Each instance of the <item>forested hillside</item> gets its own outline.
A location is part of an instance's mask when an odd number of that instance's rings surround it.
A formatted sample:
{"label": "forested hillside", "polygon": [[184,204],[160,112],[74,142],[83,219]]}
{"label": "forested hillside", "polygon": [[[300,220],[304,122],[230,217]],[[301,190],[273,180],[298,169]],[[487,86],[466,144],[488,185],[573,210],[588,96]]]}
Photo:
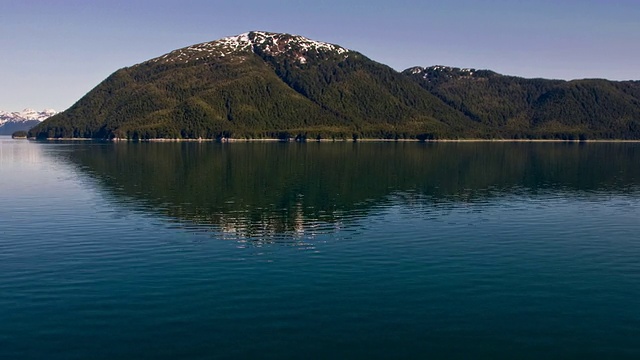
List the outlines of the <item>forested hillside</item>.
{"label": "forested hillside", "polygon": [[245,34],[183,48],[134,66],[118,70],[67,110],[47,120],[30,131],[30,137],[45,138],[149,139],[160,138],[296,138],[300,139],[357,138],[418,139],[467,138],[640,139],[640,83],[597,80],[562,81],[511,77],[484,70],[461,69],[438,66],[429,68],[415,67],[400,73],[361,54],[336,45],[310,40],[296,35],[257,32]]}
{"label": "forested hillside", "polygon": [[411,77],[424,88],[438,97],[452,107],[462,112],[471,119],[487,126],[489,137],[514,138],[540,138],[583,139],[587,138],[608,139],[640,139],[640,81],[617,82],[597,79],[568,81],[537,79],[528,79],[501,75],[491,71],[435,66],[427,68],[416,67],[405,70],[403,74]]}

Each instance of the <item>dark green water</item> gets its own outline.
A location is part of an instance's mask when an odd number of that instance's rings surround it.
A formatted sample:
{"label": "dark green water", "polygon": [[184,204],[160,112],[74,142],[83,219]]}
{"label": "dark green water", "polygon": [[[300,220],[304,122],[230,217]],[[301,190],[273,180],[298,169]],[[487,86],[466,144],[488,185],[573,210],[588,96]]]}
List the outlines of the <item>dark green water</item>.
{"label": "dark green water", "polygon": [[363,143],[281,144],[277,143],[221,144],[36,143],[0,137],[0,358],[64,359],[165,358],[488,358],[640,358],[640,144]]}

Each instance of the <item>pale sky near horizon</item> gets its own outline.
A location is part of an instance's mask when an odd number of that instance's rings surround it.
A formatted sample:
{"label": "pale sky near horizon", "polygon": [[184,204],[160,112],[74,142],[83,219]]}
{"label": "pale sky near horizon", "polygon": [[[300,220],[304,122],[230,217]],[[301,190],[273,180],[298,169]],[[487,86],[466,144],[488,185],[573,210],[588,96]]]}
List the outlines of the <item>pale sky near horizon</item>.
{"label": "pale sky near horizon", "polygon": [[64,110],[117,69],[135,64],[185,46],[254,30],[292,33],[340,45],[360,52],[372,59],[400,70],[413,66],[443,65],[487,69],[510,75],[564,79],[601,78],[616,80],[640,80],[640,0],[607,1],[601,0],[523,0],[519,1],[489,0],[382,1],[378,0],[277,1],[129,0],[0,0],[0,77],[0,110],[17,111],[27,108]]}

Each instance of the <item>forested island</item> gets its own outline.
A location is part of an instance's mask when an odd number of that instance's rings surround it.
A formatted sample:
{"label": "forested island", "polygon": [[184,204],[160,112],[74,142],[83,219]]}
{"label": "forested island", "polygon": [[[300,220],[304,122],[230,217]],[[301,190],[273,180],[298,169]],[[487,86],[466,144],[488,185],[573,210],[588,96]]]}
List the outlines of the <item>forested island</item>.
{"label": "forested island", "polygon": [[27,131],[20,130],[20,131],[13,132],[11,136],[15,139],[25,139],[29,136],[28,135]]}
{"label": "forested island", "polygon": [[503,75],[487,70],[464,69],[442,66],[414,67],[401,72],[374,61],[355,51],[294,35],[262,32],[249,33],[179,49],[154,59],[116,71],[67,110],[52,117],[30,130],[28,136],[32,138],[73,138],[146,140],[155,139],[264,139],[271,138],[307,140],[314,139],[543,139],[576,140],[605,139],[640,140],[640,81],[614,81],[591,79],[569,81],[523,78]]}

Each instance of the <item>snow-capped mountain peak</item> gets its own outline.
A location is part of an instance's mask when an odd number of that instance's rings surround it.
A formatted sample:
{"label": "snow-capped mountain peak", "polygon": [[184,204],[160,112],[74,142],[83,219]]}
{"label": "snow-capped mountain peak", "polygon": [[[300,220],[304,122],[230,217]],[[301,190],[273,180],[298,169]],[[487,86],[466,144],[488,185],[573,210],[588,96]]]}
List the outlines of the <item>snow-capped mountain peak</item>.
{"label": "snow-capped mountain peak", "polygon": [[301,52],[305,53],[311,50],[319,51],[332,51],[341,54],[349,51],[337,45],[327,43],[313,40],[307,38],[299,35],[295,35],[257,31],[253,31],[246,33],[221,39],[207,44],[217,45],[227,49],[234,49],[253,50],[252,46],[258,46],[263,48],[265,52],[275,54],[298,48]]}
{"label": "snow-capped mountain peak", "polygon": [[345,54],[347,57],[350,50],[333,44],[312,40],[302,36],[282,33],[276,33],[260,31],[252,31],[243,34],[232,36],[209,42],[194,45],[174,51],[149,61],[163,63],[186,63],[211,58],[223,58],[234,54],[262,52],[266,55],[273,56],[284,54],[289,55],[300,63],[306,63],[308,52],[323,53],[333,53],[338,55]]}
{"label": "snow-capped mountain peak", "polygon": [[0,126],[10,122],[17,123],[25,122],[30,121],[36,121],[40,122],[58,113],[53,109],[47,109],[40,111],[35,111],[37,110],[27,108],[19,112],[9,112],[0,110]]}

